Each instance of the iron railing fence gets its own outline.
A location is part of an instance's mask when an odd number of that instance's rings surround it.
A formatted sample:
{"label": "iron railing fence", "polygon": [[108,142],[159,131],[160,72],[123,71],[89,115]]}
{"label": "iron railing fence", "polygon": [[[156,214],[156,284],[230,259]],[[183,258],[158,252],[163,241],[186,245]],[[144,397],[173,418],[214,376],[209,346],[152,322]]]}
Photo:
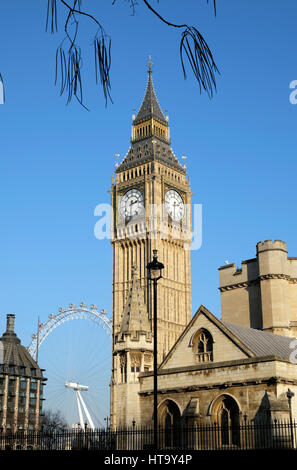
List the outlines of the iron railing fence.
{"label": "iron railing fence", "polygon": [[[244,450],[267,449],[297,449],[297,422],[275,421],[266,423],[246,422],[242,424],[230,426],[226,425],[220,426],[215,423],[192,426],[167,427],[158,429],[158,450],[173,450]],[[153,428],[133,426],[129,428],[120,428],[116,430],[107,429],[85,430],[67,430],[59,432],[23,432],[11,433],[0,430],[0,450],[102,450],[106,451],[113,450],[153,450],[154,432]]]}

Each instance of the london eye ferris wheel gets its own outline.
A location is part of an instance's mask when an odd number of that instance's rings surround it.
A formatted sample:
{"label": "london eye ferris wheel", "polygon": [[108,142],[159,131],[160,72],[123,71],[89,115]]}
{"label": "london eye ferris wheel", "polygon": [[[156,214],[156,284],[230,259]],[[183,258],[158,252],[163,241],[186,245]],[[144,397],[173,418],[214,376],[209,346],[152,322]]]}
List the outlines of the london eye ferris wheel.
{"label": "london eye ferris wheel", "polygon": [[[97,306],[93,304],[89,307],[83,302],[78,305],[70,304],[68,308],[59,308],[58,313],[49,315],[47,320],[43,322],[38,318],[38,324],[29,346],[28,350],[38,363],[41,368],[45,370],[44,374],[47,380],[44,392],[44,399],[43,410],[60,411],[70,427],[82,420],[78,415],[77,403],[71,389],[65,386],[65,382],[85,383],[88,387],[88,392],[85,396],[86,405],[92,416],[95,427],[104,427],[106,418],[109,414],[109,388],[111,364],[111,342],[112,322],[105,310],[99,310]],[[89,320],[83,322],[74,320]]]}

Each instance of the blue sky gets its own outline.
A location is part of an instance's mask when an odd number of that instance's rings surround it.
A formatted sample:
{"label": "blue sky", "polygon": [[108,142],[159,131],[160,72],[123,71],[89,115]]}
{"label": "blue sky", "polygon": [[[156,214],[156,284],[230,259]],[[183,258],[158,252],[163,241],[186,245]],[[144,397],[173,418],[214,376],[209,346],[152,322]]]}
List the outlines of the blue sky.
{"label": "blue sky", "polygon": [[[86,20],[82,22],[80,38],[84,53],[83,67],[85,100],[91,111],[86,111],[75,102],[67,106],[54,85],[55,50],[63,36],[64,9],[59,6],[59,32],[53,36],[44,31],[47,2],[34,0],[25,3],[18,0],[12,3],[2,2],[0,9],[0,71],[6,84],[6,104],[0,106],[0,203],[1,219],[0,242],[0,328],[4,330],[6,313],[15,313],[17,332],[26,346],[36,328],[37,316],[43,321],[60,307],[79,302],[93,303],[111,312],[112,251],[109,240],[99,241],[94,237],[94,210],[97,204],[108,203],[116,152],[123,158],[128,150],[133,109],[138,109],[144,95],[147,77],[146,66],[150,53],[153,63],[153,79],[161,107],[169,113],[173,151],[179,157],[185,153],[193,194],[193,203],[203,204],[203,241],[201,249],[192,253],[193,312],[202,304],[220,317],[217,268],[227,260],[239,264],[242,260],[255,257],[256,242],[267,239],[282,239],[288,243],[289,256],[297,256],[296,221],[296,198],[297,106],[290,103],[290,82],[297,79],[296,30],[297,2],[231,0],[217,2],[217,18],[206,1],[152,0],[152,4],[171,21],[193,24],[201,31],[211,48],[221,73],[217,80],[217,93],[212,100],[201,94],[188,68],[188,79],[184,80],[179,60],[179,31],[165,27],[140,2],[133,17],[126,1],[118,0],[113,7],[110,0],[99,2],[83,1],[85,9],[99,18],[112,39],[112,61],[111,78],[113,103],[105,107],[101,88],[95,85],[92,50],[93,31]],[[47,370],[56,368],[51,348],[64,355],[63,337],[74,335],[81,341],[80,360],[83,352],[93,358],[91,365],[101,377],[100,348],[96,357],[91,353],[93,326],[81,321],[77,331],[63,325],[52,346],[45,341],[41,357]],[[67,367],[79,362],[74,352]]]}

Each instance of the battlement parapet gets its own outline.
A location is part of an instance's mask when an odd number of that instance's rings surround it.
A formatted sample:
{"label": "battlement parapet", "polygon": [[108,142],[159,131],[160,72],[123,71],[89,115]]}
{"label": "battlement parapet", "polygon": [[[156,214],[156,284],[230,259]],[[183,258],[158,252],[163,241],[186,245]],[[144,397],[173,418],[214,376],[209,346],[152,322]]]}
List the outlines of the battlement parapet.
{"label": "battlement parapet", "polygon": [[287,252],[287,243],[281,240],[266,240],[263,242],[261,241],[257,243],[257,254],[261,252],[273,250],[277,250],[284,251],[286,254]]}
{"label": "battlement parapet", "polygon": [[228,286],[236,284],[239,284],[251,281],[257,279],[259,273],[257,259],[256,258],[242,261],[240,269],[236,264],[230,264],[223,266],[219,267],[220,287]]}

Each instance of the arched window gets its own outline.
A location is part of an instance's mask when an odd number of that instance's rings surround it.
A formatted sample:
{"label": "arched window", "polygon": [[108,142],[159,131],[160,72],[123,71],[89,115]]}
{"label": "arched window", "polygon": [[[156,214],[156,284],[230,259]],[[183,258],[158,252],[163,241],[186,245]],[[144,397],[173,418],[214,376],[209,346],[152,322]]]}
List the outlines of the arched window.
{"label": "arched window", "polygon": [[206,330],[202,329],[199,333],[199,335],[197,339],[197,353],[198,361],[201,362],[206,362],[213,361],[213,340],[211,334]]}
{"label": "arched window", "polygon": [[161,404],[158,410],[158,422],[161,427],[164,428],[164,432],[161,433],[160,437],[163,441],[163,446],[172,448],[173,447],[177,447],[179,444],[180,432],[181,418],[180,411],[177,405],[173,400],[167,400]]}
{"label": "arched window", "polygon": [[214,421],[217,423],[220,437],[220,443],[222,446],[239,445],[240,441],[239,424],[239,408],[235,400],[231,396],[227,395],[221,395],[213,406],[213,411],[212,413]]}
{"label": "arched window", "polygon": [[197,358],[198,362],[208,362],[213,361],[213,339],[210,333],[205,329],[200,329],[194,337],[192,344],[193,352]]}

